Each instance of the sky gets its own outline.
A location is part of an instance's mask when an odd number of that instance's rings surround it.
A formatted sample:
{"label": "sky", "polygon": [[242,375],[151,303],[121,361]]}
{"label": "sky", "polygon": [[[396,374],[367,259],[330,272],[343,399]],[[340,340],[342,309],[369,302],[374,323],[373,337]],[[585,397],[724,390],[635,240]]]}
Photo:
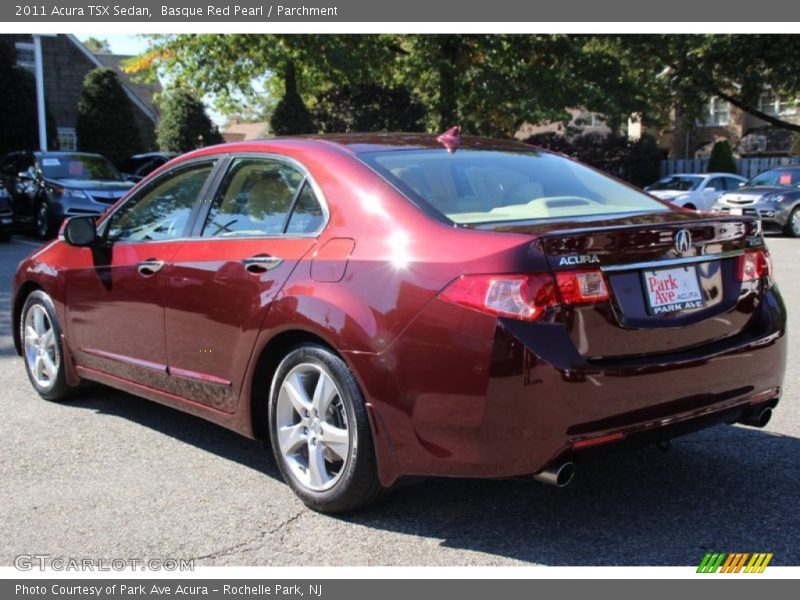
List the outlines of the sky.
{"label": "sky", "polygon": [[[147,48],[147,43],[145,38],[141,35],[111,34],[103,35],[93,35],[84,33],[77,36],[82,42],[91,37],[95,37],[107,40],[113,54],[132,55],[139,54]],[[206,108],[209,115],[216,125],[222,127],[226,121],[225,117],[213,109],[206,100]]]}

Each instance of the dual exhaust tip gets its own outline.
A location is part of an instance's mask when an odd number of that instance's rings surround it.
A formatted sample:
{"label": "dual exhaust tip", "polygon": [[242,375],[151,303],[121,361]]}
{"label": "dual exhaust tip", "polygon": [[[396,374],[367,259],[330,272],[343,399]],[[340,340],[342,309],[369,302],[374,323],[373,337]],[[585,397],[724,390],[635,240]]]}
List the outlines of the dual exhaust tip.
{"label": "dual exhaust tip", "polygon": [[[550,466],[533,476],[534,480],[550,485],[561,488],[565,487],[571,483],[575,475],[575,466],[573,462],[568,461],[560,464]],[[739,423],[759,428],[765,427],[771,419],[773,411],[771,407],[764,407],[753,411],[740,419]]]}
{"label": "dual exhaust tip", "polygon": [[762,407],[764,408],[757,409],[742,417],[738,422],[742,424],[754,427],[761,428],[765,427],[770,422],[773,411],[771,407]]}
{"label": "dual exhaust tip", "polygon": [[533,476],[535,480],[546,484],[561,488],[565,487],[571,483],[575,474],[575,464],[570,461],[548,467],[539,473]]}

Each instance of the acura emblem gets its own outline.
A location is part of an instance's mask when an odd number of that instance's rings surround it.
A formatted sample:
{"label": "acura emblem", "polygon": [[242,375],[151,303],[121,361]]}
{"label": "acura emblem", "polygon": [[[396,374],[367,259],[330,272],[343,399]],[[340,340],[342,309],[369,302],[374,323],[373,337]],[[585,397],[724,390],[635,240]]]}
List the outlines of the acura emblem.
{"label": "acura emblem", "polygon": [[675,238],[675,248],[678,253],[683,254],[689,252],[692,243],[690,231],[686,229],[682,229],[676,233]]}

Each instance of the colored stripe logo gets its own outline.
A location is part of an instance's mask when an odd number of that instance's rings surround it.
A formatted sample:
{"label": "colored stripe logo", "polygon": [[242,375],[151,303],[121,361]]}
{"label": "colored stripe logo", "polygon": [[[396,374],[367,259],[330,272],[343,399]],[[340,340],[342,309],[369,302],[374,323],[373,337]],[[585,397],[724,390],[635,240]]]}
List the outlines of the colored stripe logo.
{"label": "colored stripe logo", "polygon": [[702,560],[696,572],[701,573],[763,573],[773,556],[773,553],[707,553]]}

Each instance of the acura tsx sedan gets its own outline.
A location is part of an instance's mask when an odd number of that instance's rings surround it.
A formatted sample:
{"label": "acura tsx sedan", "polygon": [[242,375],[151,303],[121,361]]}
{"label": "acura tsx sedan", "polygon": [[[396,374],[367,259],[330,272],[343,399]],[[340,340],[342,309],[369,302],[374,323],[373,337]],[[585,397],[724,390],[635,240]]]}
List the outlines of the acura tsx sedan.
{"label": "acura tsx sedan", "polygon": [[780,398],[786,358],[786,316],[758,220],[746,216],[704,215],[674,207],[570,159],[523,144],[460,136],[453,130],[445,135],[359,135],[278,139],[213,146],[178,157],[148,176],[100,218],[75,217],[63,224],[60,236],[20,263],[13,287],[14,340],[34,389],[47,400],[64,401],[78,392],[81,381],[98,382],[198,415],[250,437],[269,440],[282,475],[301,500],[318,511],[339,512],[365,506],[405,476],[530,477],[556,485],[567,484],[581,455],[603,445],[662,441],[715,424],[740,422],[763,427]]}

